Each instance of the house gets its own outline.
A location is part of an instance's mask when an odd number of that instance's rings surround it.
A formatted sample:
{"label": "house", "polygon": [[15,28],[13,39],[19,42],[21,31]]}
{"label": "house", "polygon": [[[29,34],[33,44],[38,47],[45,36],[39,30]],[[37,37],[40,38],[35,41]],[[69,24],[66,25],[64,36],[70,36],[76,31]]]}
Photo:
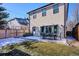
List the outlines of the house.
{"label": "house", "polygon": [[18,18],[14,18],[14,19],[9,20],[7,25],[9,25],[7,26],[11,29],[27,29],[28,27],[28,23],[27,19]]}
{"label": "house", "polygon": [[62,36],[60,37],[65,37],[66,29],[66,24],[68,12],[68,4],[66,3],[51,3],[46,5],[31,11],[27,13],[29,16],[30,21],[29,25],[30,29],[30,33],[33,33],[33,35],[38,36],[42,36],[44,34],[49,35],[47,34],[51,35],[49,34],[56,35],[59,37]]}

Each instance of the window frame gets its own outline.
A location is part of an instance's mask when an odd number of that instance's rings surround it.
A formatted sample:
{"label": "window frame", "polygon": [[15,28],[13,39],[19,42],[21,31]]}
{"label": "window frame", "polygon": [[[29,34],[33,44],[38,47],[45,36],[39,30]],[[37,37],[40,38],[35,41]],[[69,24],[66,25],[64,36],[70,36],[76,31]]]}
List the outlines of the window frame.
{"label": "window frame", "polygon": [[37,13],[33,14],[33,19],[36,19],[37,18],[37,14],[35,14]]}
{"label": "window frame", "polygon": [[53,14],[59,13],[59,4],[55,4],[54,6],[53,4]]}
{"label": "window frame", "polygon": [[46,9],[42,9],[42,16],[46,16],[47,12],[46,13],[47,10]]}

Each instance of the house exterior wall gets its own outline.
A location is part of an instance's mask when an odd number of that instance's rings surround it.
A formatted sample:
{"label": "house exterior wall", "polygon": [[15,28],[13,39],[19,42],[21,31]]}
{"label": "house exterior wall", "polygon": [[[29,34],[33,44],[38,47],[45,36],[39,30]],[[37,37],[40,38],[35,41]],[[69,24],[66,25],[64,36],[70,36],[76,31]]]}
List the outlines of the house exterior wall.
{"label": "house exterior wall", "polygon": [[28,27],[28,26],[20,24],[19,24],[17,20],[16,19],[8,22],[8,27],[11,29],[27,29]]}
{"label": "house exterior wall", "polygon": [[[62,37],[64,34],[63,30],[64,31],[63,25],[64,26],[65,25],[64,22],[64,4],[60,6],[59,7],[59,13],[53,14],[53,7],[52,7],[46,11],[46,16],[42,16],[42,11],[36,13],[37,15],[36,19],[33,19],[33,14],[29,16],[30,18],[30,32],[32,32],[32,27],[35,27],[33,26],[40,28],[42,26],[53,25],[57,25],[55,24],[59,25],[61,33],[62,32],[63,32]],[[40,32],[40,29],[39,30]],[[61,30],[62,30],[62,31],[61,32]]]}

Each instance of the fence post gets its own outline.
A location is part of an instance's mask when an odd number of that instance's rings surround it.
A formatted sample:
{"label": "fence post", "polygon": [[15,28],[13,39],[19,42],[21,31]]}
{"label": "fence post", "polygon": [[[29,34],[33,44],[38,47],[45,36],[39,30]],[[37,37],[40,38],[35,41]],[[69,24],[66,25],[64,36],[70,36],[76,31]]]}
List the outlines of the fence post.
{"label": "fence post", "polygon": [[23,29],[23,35],[25,33],[25,29]]}
{"label": "fence post", "polygon": [[7,29],[3,30],[5,31],[5,39],[7,34]]}
{"label": "fence post", "polygon": [[16,31],[16,38],[17,36],[17,29],[15,29]]}

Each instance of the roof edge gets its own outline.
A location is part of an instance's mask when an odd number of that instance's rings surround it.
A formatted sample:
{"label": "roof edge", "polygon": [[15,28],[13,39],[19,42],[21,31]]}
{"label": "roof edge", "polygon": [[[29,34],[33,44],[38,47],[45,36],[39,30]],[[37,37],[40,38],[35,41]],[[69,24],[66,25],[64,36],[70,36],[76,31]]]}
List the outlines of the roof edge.
{"label": "roof edge", "polygon": [[26,13],[28,14],[32,12],[40,9],[50,5],[55,3],[50,3],[48,4],[43,6],[35,9],[28,12]]}

